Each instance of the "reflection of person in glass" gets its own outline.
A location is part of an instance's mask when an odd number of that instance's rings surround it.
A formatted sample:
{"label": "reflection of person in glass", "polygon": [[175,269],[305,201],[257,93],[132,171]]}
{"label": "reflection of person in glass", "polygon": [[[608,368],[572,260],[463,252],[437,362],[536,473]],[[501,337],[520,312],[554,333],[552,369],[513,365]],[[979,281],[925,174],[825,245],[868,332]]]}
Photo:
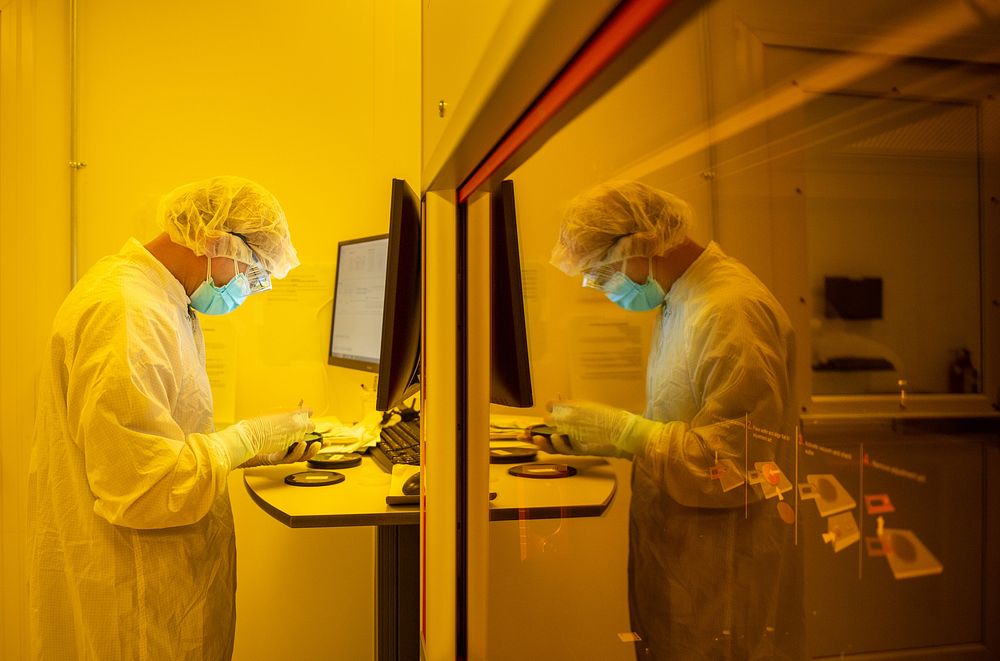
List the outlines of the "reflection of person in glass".
{"label": "reflection of person in glass", "polygon": [[553,402],[549,421],[558,431],[550,440],[534,437],[544,449],[557,452],[627,457],[633,462],[630,516],[629,595],[632,626],[640,638],[638,657],[661,659],[789,658],[801,655],[802,614],[796,557],[790,549],[794,512],[781,494],[792,489],[786,474],[792,466],[796,412],[793,396],[794,337],[788,317],[771,293],[743,264],[724,254],[714,242],[702,247],[687,236],[691,212],[683,200],[635,181],[603,185],[575,199],[565,214],[552,262],[569,275],[583,275],[584,285],[602,290],[610,300],[630,311],[661,309],[656,321],[647,371],[647,402],[644,416],[592,402]]}

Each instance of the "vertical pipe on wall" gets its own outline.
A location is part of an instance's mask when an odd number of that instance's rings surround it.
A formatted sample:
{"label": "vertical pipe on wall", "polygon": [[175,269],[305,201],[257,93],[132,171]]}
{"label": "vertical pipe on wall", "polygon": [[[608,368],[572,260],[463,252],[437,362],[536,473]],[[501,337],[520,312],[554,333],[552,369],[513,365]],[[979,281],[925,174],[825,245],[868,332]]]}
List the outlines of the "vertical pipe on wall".
{"label": "vertical pipe on wall", "polygon": [[87,165],[79,160],[78,149],[78,109],[79,105],[78,86],[78,0],[70,0],[70,60],[69,139],[69,166],[71,170],[69,180],[69,210],[70,288],[76,284],[78,277],[78,171]]}

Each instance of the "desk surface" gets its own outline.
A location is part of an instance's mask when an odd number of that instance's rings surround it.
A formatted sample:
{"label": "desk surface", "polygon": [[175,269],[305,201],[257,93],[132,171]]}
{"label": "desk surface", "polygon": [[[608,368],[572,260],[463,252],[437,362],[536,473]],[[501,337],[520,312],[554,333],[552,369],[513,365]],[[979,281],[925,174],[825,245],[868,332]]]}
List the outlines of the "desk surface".
{"label": "desk surface", "polygon": [[[244,483],[252,499],[269,514],[289,527],[323,527],[389,525],[411,525],[419,523],[419,505],[388,506],[384,500],[390,489],[391,477],[366,456],[359,466],[336,470],[346,477],[340,484],[315,487],[288,486],[283,479],[289,474],[311,469],[304,463],[244,469]],[[551,455],[539,452],[537,463],[563,463],[576,467],[578,474],[560,479],[535,479],[514,477],[507,473],[512,464],[490,464],[490,490],[498,494],[490,504],[491,520],[562,518],[601,515],[612,502],[616,488],[615,470],[606,460],[593,457]]]}

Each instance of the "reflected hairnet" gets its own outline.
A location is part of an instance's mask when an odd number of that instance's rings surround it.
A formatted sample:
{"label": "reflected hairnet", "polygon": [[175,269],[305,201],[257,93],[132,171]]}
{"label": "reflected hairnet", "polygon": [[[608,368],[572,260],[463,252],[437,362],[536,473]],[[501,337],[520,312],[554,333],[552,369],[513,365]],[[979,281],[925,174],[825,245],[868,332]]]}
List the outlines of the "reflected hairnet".
{"label": "reflected hairnet", "polygon": [[286,217],[277,199],[265,188],[250,180],[233,176],[220,176],[184,185],[166,194],[160,201],[157,211],[157,220],[174,242],[192,249],[196,255],[231,257],[248,264],[253,264],[251,249],[272,277],[281,278],[300,263],[291,241]]}
{"label": "reflected hairnet", "polygon": [[619,261],[629,257],[658,255],[681,243],[686,236],[691,222],[692,212],[688,204],[678,197],[636,181],[603,183],[571,200],[563,217],[557,243],[552,252],[551,263],[570,276],[602,264]]}

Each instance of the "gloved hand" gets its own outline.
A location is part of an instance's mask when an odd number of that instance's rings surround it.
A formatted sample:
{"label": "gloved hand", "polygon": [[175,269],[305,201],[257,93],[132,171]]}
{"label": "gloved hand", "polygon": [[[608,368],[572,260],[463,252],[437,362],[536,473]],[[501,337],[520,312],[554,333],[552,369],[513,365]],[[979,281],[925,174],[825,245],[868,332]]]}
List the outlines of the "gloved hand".
{"label": "gloved hand", "polygon": [[588,453],[579,452],[574,449],[567,435],[556,433],[549,435],[541,435],[534,433],[530,428],[524,430],[518,437],[519,440],[533,443],[542,451],[552,454],[586,454]]}
{"label": "gloved hand", "polygon": [[314,430],[315,426],[310,417],[312,413],[311,409],[299,409],[290,412],[271,414],[247,419],[237,423],[245,428],[246,438],[251,443],[247,446],[254,450],[254,454],[284,452],[291,444],[303,439],[306,434]]}
{"label": "gloved hand", "polygon": [[550,414],[546,419],[547,423],[558,429],[559,434],[553,435],[552,447],[558,451],[569,449],[575,454],[582,454],[621,457],[628,457],[637,453],[658,434],[660,424],[623,410],[600,404],[588,402],[557,401],[549,403]]}
{"label": "gloved hand", "polygon": [[307,433],[314,430],[314,425],[311,419],[311,409],[298,409],[291,412],[272,414],[243,420],[211,435],[218,445],[228,458],[230,468],[235,468],[250,459],[262,454],[269,455],[280,452],[283,459],[290,445],[303,439]]}
{"label": "gloved hand", "polygon": [[322,443],[318,441],[308,441],[302,440],[296,442],[290,447],[270,453],[263,453],[256,455],[239,466],[241,468],[250,468],[258,466],[267,465],[289,464],[307,460],[315,456],[322,447]]}

